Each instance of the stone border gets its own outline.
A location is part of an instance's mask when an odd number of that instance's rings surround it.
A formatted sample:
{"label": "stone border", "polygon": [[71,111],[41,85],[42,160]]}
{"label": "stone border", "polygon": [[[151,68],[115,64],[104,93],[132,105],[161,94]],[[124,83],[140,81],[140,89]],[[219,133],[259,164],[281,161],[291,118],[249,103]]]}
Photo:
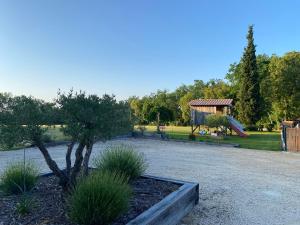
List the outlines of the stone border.
{"label": "stone border", "polygon": [[[171,193],[159,202],[154,205],[139,215],[134,219],[127,223],[126,225],[173,225],[179,223],[182,218],[188,214],[199,201],[199,183],[188,182],[172,179],[147,175],[143,175],[144,178],[154,179],[162,181],[169,182],[176,184],[181,185],[177,190]],[[39,176],[46,177],[54,174],[50,172],[48,173],[44,173]]]}

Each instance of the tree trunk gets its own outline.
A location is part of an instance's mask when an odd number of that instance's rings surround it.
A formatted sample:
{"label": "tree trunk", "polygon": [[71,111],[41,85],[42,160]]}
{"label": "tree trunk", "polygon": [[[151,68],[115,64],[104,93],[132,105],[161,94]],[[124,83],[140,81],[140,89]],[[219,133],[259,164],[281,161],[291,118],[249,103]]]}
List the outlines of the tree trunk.
{"label": "tree trunk", "polygon": [[160,112],[158,112],[157,115],[157,133],[160,133],[159,124],[160,126]]}
{"label": "tree trunk", "polygon": [[68,146],[67,152],[66,155],[66,176],[69,177],[70,177],[71,165],[71,156],[72,152],[75,142],[76,141],[72,141]]}
{"label": "tree trunk", "polygon": [[36,140],[35,142],[40,151],[43,155],[46,162],[51,171],[59,178],[59,184],[62,186],[66,186],[68,182],[68,178],[65,173],[61,170],[59,168],[55,161],[53,160],[52,159],[48,151],[44,145],[40,140]]}
{"label": "tree trunk", "polygon": [[90,156],[92,151],[93,145],[94,144],[93,141],[90,141],[86,146],[86,151],[83,161],[83,173],[84,175],[88,175],[89,164]]}
{"label": "tree trunk", "polygon": [[83,160],[83,153],[82,155],[85,145],[83,142],[80,142],[76,150],[75,156],[75,160],[73,168],[70,176],[69,185],[70,186],[74,185],[76,182],[76,180],[77,176],[81,169],[81,165]]}

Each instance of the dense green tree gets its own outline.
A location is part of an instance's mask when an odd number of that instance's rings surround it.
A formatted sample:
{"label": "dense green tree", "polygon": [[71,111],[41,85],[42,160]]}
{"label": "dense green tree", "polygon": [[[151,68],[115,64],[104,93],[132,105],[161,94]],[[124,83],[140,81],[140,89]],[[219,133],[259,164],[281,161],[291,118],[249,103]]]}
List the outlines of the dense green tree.
{"label": "dense green tree", "polygon": [[241,61],[240,63],[236,63],[230,64],[229,69],[225,77],[225,79],[229,82],[230,88],[230,94],[234,100],[237,100],[238,93],[240,88],[240,77],[242,72],[241,71]]}
{"label": "dense green tree", "polygon": [[178,100],[176,94],[175,95],[172,91],[171,93],[166,91],[167,90],[162,91],[158,90],[153,99],[154,105],[157,106],[162,106],[166,108],[171,112],[172,116],[172,120],[176,119],[180,113],[180,111],[178,105]]}
{"label": "dense green tree", "polygon": [[145,120],[144,118],[143,111],[143,101],[137,97],[135,96],[128,98],[128,102],[130,106],[133,118],[133,121],[137,124],[143,124]]}
{"label": "dense green tree", "polygon": [[194,99],[193,94],[192,92],[189,92],[184,95],[184,96],[180,98],[179,103],[180,108],[181,112],[181,117],[184,123],[185,124],[189,124],[191,116],[190,107],[189,102]]}
{"label": "dense green tree", "polygon": [[182,85],[177,88],[176,89],[174,92],[175,96],[176,94],[177,99],[179,99],[185,95],[189,92],[190,92],[190,88],[191,90],[190,86],[186,85]]}
{"label": "dense green tree", "polygon": [[147,123],[151,122],[148,119],[149,113],[152,107],[153,109],[154,105],[154,95],[152,94],[148,96],[145,96],[141,99],[143,107],[142,105],[142,115],[145,122]]}
{"label": "dense green tree", "polygon": [[238,116],[241,121],[248,126],[254,125],[260,118],[260,107],[259,105],[261,100],[260,97],[259,82],[259,78],[256,59],[254,40],[253,33],[253,26],[249,26],[247,37],[248,42],[247,46],[244,50],[244,53],[241,62],[242,65],[240,77],[240,84],[238,95],[237,110],[238,108]]}
{"label": "dense green tree", "polygon": [[204,98],[204,90],[206,85],[205,84],[202,80],[194,80],[194,84],[190,86],[190,91],[193,95],[193,98],[196,99],[200,98]]}
{"label": "dense green tree", "polygon": [[300,52],[290,52],[281,57],[275,56],[272,57],[269,68],[273,89],[273,105],[273,110],[276,115],[277,120],[286,119],[295,119],[300,117],[300,56]]}
{"label": "dense green tree", "polygon": [[[256,59],[257,63],[257,68],[259,77],[260,101],[260,109],[261,117],[264,118],[269,117],[270,114],[272,109],[271,105],[272,101],[271,99],[272,95],[272,86],[270,85],[271,81],[269,70],[270,57],[265,54],[261,54],[263,55],[258,55]],[[230,65],[228,72],[226,75],[226,79],[229,83],[230,87],[230,94],[231,98],[235,101],[239,100],[237,99],[238,93],[240,89],[242,69],[242,62],[238,63],[234,63]],[[238,110],[234,110],[234,114],[238,115]]]}
{"label": "dense green tree", "polygon": [[222,80],[220,79],[210,79],[212,80],[208,81],[203,91],[204,95],[204,98],[208,99],[231,98],[230,86]]}
{"label": "dense green tree", "polygon": [[271,113],[272,109],[272,101],[273,89],[271,84],[272,82],[270,75],[269,69],[269,65],[271,60],[271,58],[265,54],[261,55],[257,55],[257,65],[259,77],[259,81],[260,101],[259,105],[260,107],[260,114],[261,120],[265,120],[269,122],[273,122],[268,120]]}
{"label": "dense green tree", "polygon": [[160,132],[159,126],[163,123],[169,122],[173,120],[173,112],[169,109],[167,107],[163,106],[155,105],[157,106],[152,107],[148,115],[148,117],[147,119],[152,122],[155,122],[157,128],[157,132]]}

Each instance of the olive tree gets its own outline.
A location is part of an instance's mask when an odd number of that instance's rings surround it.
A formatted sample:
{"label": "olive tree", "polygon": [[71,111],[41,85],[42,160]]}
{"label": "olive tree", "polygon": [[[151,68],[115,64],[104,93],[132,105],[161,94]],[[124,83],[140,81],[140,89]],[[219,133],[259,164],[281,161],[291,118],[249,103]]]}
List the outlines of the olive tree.
{"label": "olive tree", "polygon": [[[38,147],[51,171],[59,178],[59,182],[65,190],[74,185],[80,172],[85,175],[88,173],[88,166],[93,146],[96,141],[105,141],[121,133],[128,132],[132,127],[130,119],[130,111],[127,102],[117,102],[113,96],[105,95],[99,97],[96,95],[88,95],[83,92],[75,93],[72,91],[66,94],[60,92],[55,103],[50,104],[32,97],[21,96],[17,97],[7,96],[2,96],[0,106],[0,143],[4,146],[10,136],[17,136],[13,141],[15,145],[24,142],[30,142]],[[47,127],[54,125],[58,117],[62,123],[61,129],[65,135],[69,136],[71,140],[66,149],[66,166],[61,169],[53,159],[43,140]],[[75,153],[75,159],[73,165],[71,158],[73,150]]]}
{"label": "olive tree", "polygon": [[222,132],[226,132],[229,127],[229,122],[226,116],[214,114],[212,114],[205,117],[205,125],[211,128],[214,128],[221,129]]}

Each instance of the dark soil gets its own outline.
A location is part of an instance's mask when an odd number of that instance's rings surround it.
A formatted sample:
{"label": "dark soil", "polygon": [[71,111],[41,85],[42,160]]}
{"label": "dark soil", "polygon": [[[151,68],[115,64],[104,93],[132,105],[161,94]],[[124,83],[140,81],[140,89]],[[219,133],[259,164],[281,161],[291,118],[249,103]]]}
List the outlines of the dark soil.
{"label": "dark soil", "polygon": [[[29,196],[34,199],[30,213],[24,216],[20,216],[16,211],[16,205],[20,200],[20,196],[16,195],[5,196],[0,191],[0,225],[75,225],[69,221],[67,214],[67,210],[66,197],[63,193],[60,186],[57,183],[57,179],[53,176],[49,176],[47,177],[41,177],[38,182],[36,188],[29,193]],[[116,220],[113,224],[116,225],[124,225],[152,206],[160,201],[169,194],[178,189],[179,185],[170,182],[160,181],[153,179],[141,177],[132,183],[131,185],[133,189],[133,196],[129,204],[130,204],[128,212]]]}

